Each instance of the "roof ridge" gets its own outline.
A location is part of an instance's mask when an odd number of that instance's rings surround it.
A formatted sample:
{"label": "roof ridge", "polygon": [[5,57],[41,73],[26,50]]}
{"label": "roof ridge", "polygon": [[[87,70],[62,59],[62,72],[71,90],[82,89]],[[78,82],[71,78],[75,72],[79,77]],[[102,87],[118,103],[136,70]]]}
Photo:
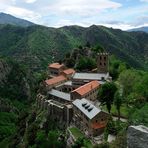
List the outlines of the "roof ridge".
{"label": "roof ridge", "polygon": [[93,81],[87,83],[83,85],[72,91],[73,92],[74,92],[88,85],[88,86],[91,85],[91,87],[93,82],[98,82],[98,84],[100,84],[97,80],[93,80]]}

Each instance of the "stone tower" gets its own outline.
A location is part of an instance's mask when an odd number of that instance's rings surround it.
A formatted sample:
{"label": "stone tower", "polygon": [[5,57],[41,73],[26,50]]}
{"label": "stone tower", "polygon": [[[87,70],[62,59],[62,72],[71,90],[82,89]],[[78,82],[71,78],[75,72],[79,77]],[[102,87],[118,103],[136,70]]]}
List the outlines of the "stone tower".
{"label": "stone tower", "polygon": [[109,53],[100,53],[98,54],[97,63],[97,72],[100,73],[105,73],[109,72]]}

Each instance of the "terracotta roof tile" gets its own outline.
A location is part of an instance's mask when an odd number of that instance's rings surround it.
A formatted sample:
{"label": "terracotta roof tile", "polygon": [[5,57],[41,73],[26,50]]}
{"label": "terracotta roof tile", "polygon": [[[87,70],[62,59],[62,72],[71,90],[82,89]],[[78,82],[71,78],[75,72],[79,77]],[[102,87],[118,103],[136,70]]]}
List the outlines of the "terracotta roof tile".
{"label": "terracotta roof tile", "polygon": [[94,129],[102,128],[106,127],[106,123],[104,122],[100,123],[94,123],[90,126]]}
{"label": "terracotta roof tile", "polygon": [[75,70],[73,69],[67,69],[62,72],[65,73],[67,75],[75,73]]}
{"label": "terracotta roof tile", "polygon": [[55,63],[51,63],[53,64],[48,64],[50,65],[47,67],[52,68],[58,69],[64,66],[63,64]]}
{"label": "terracotta roof tile", "polygon": [[72,92],[76,92],[82,96],[82,95],[86,94],[93,89],[94,89],[98,87],[99,87],[100,83],[97,81],[92,81],[88,83],[82,86],[81,86],[78,88],[72,91]]}
{"label": "terracotta roof tile", "polygon": [[49,85],[55,84],[62,81],[66,80],[66,78],[62,75],[59,76],[46,80],[45,81],[46,84]]}

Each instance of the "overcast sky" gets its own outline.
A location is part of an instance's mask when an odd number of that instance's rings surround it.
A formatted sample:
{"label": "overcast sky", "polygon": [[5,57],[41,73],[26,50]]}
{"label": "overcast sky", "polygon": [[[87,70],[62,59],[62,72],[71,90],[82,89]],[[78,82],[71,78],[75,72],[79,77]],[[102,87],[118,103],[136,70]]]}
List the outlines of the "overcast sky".
{"label": "overcast sky", "polygon": [[123,30],[129,29],[131,28],[144,26],[148,26],[148,0],[0,0],[0,12],[8,13],[17,17],[21,18],[26,19],[35,23],[52,27],[59,27],[67,25],[78,25],[86,27],[91,25],[94,24],[99,25],[103,25],[108,27],[119,28]]}

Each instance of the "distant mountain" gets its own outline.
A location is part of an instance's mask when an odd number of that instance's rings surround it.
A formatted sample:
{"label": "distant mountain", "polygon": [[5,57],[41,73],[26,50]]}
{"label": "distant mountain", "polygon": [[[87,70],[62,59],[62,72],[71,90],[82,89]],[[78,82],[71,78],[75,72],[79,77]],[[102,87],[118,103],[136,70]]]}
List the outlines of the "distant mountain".
{"label": "distant mountain", "polygon": [[128,30],[128,31],[132,32],[130,31],[142,31],[148,33],[148,26],[146,27],[144,27],[136,28]]}
{"label": "distant mountain", "polygon": [[67,26],[59,28],[53,28],[35,25],[36,26],[23,27],[8,25],[0,25],[0,55],[3,57],[8,57],[13,58],[22,63],[30,67],[35,70],[45,69],[48,63],[54,60],[64,59],[63,58],[65,54],[72,51],[72,49],[77,47],[80,45],[84,46],[88,41],[92,48],[98,44],[103,46],[106,50],[112,54],[116,55],[121,60],[126,62],[130,65],[137,68],[144,68],[148,69],[148,34],[143,32],[130,32],[122,31],[118,29],[114,29],[101,26],[96,26],[94,25],[86,28],[78,26]]}
{"label": "distant mountain", "polygon": [[28,21],[23,19],[17,18],[9,14],[1,13],[0,14],[0,24],[9,24],[19,26],[25,27],[35,25],[34,23]]}

